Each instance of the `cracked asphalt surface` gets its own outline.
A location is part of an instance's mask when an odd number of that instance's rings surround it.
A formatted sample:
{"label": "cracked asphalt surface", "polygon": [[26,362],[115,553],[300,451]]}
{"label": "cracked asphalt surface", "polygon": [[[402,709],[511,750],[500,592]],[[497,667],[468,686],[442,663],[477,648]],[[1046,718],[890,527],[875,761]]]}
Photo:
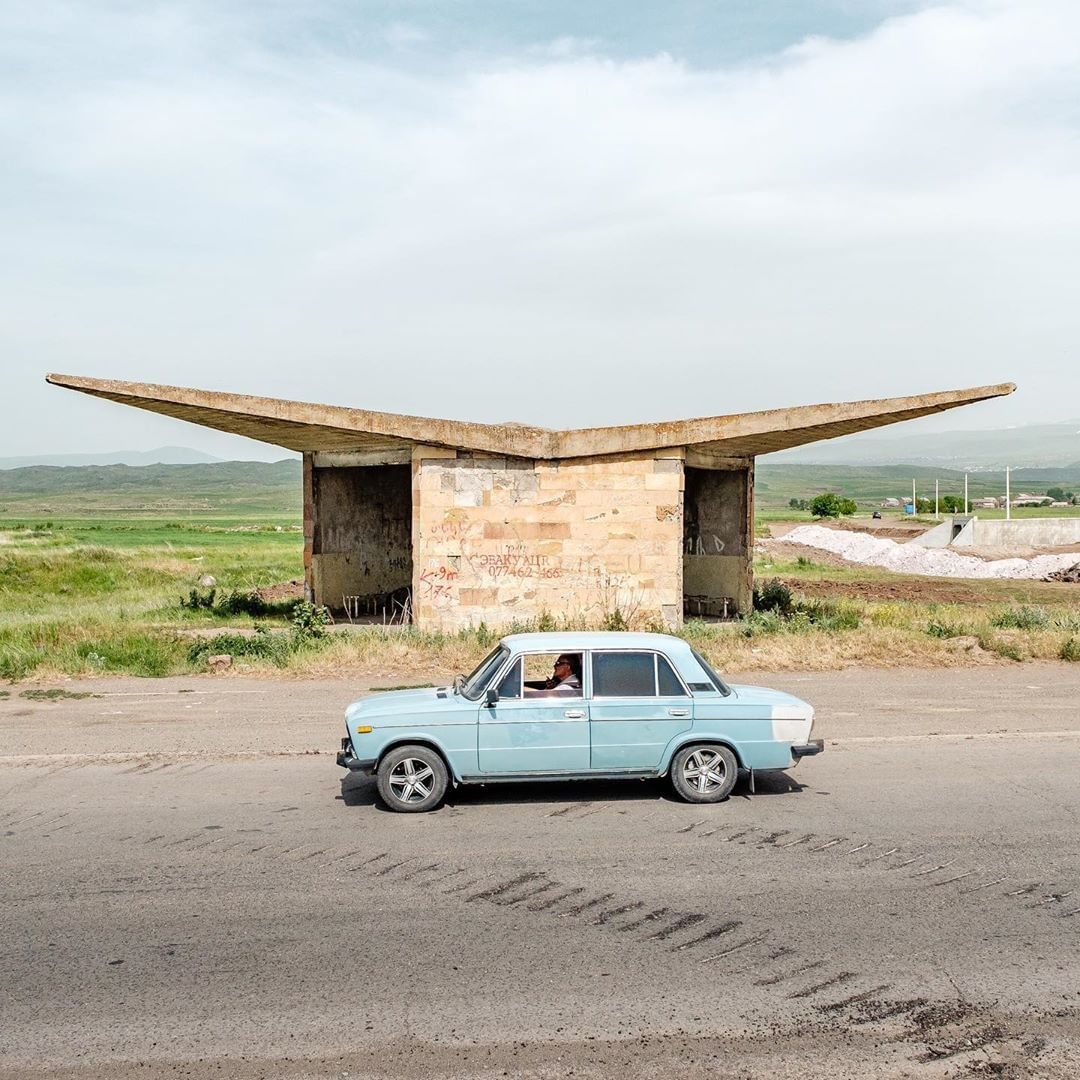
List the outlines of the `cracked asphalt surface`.
{"label": "cracked asphalt surface", "polygon": [[344,776],[332,760],[354,685],[237,679],[105,680],[64,685],[91,698],[32,702],[13,687],[0,703],[0,1078],[561,1076],[1075,1077],[1080,1056],[1080,669],[1048,664],[979,671],[871,671],[754,677],[814,702],[829,751],[790,772],[760,775],[755,796],[742,783],[728,803],[706,808],[676,803],[661,782],[551,784],[461,789],[439,813],[412,817],[384,812],[370,780]]}

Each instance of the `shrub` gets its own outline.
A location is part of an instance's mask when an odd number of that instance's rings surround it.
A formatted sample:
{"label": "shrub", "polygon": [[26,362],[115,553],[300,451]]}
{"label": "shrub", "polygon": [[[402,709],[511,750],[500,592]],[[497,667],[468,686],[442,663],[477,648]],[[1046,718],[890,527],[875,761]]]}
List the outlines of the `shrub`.
{"label": "shrub", "polygon": [[1046,609],[1038,606],[1022,606],[1018,608],[1012,608],[1000,613],[991,620],[990,625],[997,628],[1028,630],[1044,629],[1050,627],[1053,621]]}
{"label": "shrub", "polygon": [[966,635],[967,629],[961,625],[949,623],[943,620],[931,619],[927,624],[925,628],[927,634],[933,637],[941,639],[947,639]]}
{"label": "shrub", "polygon": [[187,599],[180,598],[180,607],[190,610],[209,610],[213,609],[216,595],[216,591],[213,587],[205,593],[201,593],[197,588],[192,588]]}
{"label": "shrub", "polygon": [[291,623],[294,636],[298,637],[319,638],[324,636],[331,620],[329,610],[325,607],[315,605],[308,601],[297,601],[292,609]]}
{"label": "shrub", "polygon": [[762,584],[761,589],[755,589],[753,595],[753,607],[755,611],[776,611],[783,615],[789,614],[793,606],[793,599],[791,591],[785,584],[777,579],[770,579]]}
{"label": "shrub", "polygon": [[1070,636],[1062,645],[1059,654],[1061,660],[1073,662],[1080,662],[1080,639]]}

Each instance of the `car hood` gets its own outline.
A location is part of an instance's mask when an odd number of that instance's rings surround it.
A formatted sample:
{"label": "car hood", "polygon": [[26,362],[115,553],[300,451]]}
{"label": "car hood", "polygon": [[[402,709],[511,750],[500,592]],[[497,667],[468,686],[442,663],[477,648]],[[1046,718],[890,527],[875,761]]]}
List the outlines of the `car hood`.
{"label": "car hood", "polygon": [[380,716],[390,716],[424,709],[459,706],[464,702],[475,707],[478,703],[470,702],[455,693],[448,687],[430,687],[424,688],[383,692],[358,700],[349,705],[346,711],[347,720],[359,716],[370,718]]}
{"label": "car hood", "polygon": [[732,685],[731,688],[737,696],[740,705],[758,705],[772,708],[776,707],[796,709],[806,711],[813,715],[813,707],[803,700],[784,692],[765,687],[752,685]]}

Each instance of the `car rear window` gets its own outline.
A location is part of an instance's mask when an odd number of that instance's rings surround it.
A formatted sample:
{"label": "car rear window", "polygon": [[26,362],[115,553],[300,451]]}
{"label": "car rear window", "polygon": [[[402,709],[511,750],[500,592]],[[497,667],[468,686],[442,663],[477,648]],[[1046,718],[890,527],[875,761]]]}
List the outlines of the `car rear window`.
{"label": "car rear window", "polygon": [[634,697],[685,696],[685,691],[669,662],[663,657],[651,652],[614,651],[593,653],[593,697]]}

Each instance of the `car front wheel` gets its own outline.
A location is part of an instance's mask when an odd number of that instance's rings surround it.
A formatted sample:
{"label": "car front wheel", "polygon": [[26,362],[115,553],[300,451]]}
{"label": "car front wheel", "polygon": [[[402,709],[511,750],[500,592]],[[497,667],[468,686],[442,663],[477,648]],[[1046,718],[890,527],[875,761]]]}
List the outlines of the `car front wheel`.
{"label": "car front wheel", "polygon": [[388,753],[379,764],[377,775],[377,787],[384,804],[391,810],[398,812],[415,813],[433,810],[441,804],[445,795],[449,780],[447,767],[439,754],[425,745],[409,745],[396,748]]}
{"label": "car front wheel", "polygon": [[729,796],[737,779],[738,764],[735,755],[728,747],[720,745],[689,746],[677,752],[672,761],[670,772],[672,785],[677,795],[685,801],[695,803],[713,803],[721,801]]}

